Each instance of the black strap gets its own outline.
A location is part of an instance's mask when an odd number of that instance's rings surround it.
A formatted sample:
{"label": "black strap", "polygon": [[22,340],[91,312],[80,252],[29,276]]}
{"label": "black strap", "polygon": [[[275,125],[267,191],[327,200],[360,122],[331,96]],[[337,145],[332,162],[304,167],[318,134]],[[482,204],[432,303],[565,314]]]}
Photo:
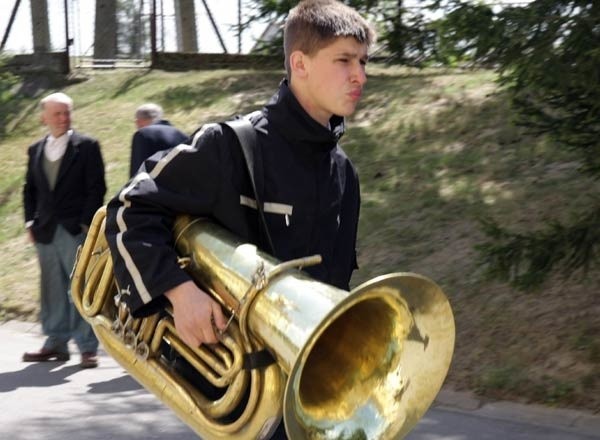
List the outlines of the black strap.
{"label": "black strap", "polygon": [[259,218],[267,243],[270,248],[271,255],[275,255],[275,249],[265,220],[263,203],[257,188],[254,170],[255,168],[254,151],[257,144],[257,138],[255,130],[250,121],[245,118],[241,118],[225,122],[236,134],[244,156],[252,187],[255,197]]}
{"label": "black strap", "polygon": [[245,353],[243,356],[243,369],[248,370],[263,368],[275,363],[275,360],[271,353],[265,349],[249,353]]}

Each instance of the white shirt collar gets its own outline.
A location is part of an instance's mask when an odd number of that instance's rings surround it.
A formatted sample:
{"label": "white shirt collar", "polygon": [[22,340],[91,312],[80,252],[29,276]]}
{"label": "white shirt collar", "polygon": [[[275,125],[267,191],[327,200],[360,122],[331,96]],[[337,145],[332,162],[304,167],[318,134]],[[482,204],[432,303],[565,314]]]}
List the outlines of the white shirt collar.
{"label": "white shirt collar", "polygon": [[67,132],[60,136],[56,138],[50,134],[47,139],[45,145],[44,149],[45,157],[50,161],[54,161],[59,160],[63,156],[65,152],[71,135],[74,130],[68,130]]}

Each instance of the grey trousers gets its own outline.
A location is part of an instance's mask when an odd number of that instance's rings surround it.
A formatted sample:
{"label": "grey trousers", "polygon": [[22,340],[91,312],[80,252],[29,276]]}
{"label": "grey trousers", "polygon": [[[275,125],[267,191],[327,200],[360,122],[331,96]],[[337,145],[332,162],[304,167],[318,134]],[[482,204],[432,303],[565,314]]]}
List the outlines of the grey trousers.
{"label": "grey trousers", "polygon": [[91,327],[81,316],[72,302],[70,292],[70,276],[74,263],[78,246],[82,243],[85,237],[83,233],[73,236],[61,226],[58,226],[51,243],[46,244],[36,243],[41,273],[41,315],[42,329],[47,338],[44,344],[44,349],[51,349],[63,352],[68,352],[68,341],[73,338],[81,353],[88,352],[96,352],[98,347],[98,341]]}

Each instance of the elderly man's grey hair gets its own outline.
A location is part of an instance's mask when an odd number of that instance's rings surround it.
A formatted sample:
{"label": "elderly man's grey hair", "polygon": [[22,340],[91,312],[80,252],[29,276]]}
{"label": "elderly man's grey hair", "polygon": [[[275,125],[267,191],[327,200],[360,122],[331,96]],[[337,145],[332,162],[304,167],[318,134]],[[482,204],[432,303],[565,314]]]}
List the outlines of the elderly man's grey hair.
{"label": "elderly man's grey hair", "polygon": [[46,104],[50,102],[64,104],[68,106],[69,110],[72,110],[73,106],[73,100],[67,95],[61,92],[56,92],[58,93],[53,93],[43,98],[40,102],[40,106],[43,111]]}
{"label": "elderly man's grey hair", "polygon": [[162,107],[154,103],[146,103],[137,108],[135,115],[136,119],[150,120],[154,123],[160,121],[163,117],[163,111]]}

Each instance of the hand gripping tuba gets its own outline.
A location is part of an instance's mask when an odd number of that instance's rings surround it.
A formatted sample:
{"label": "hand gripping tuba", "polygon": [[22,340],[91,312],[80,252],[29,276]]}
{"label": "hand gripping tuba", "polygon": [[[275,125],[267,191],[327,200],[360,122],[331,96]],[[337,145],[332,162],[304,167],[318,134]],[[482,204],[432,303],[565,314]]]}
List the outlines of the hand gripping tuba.
{"label": "hand gripping tuba", "polygon": [[[290,439],[401,439],[410,431],[427,410],[441,387],[451,362],[455,333],[453,315],[447,298],[437,285],[423,276],[410,273],[394,273],[375,278],[348,292],[314,280],[298,269],[319,259],[308,258],[282,263],[259,251],[252,245],[239,242],[228,232],[208,220],[179,217],[175,227],[175,242],[182,264],[201,287],[213,295],[231,315],[230,326],[217,347],[190,348],[179,339],[170,316],[133,319],[121,299],[126,292],[117,288],[112,271],[112,264],[104,236],[104,207],[96,215],[74,269],[72,291],[76,308],[93,327],[105,350],[145,387],[156,395],[205,440],[269,438],[283,414],[287,434]],[[178,375],[160,354],[164,343],[176,350],[208,381],[225,390],[223,396],[213,401]],[[267,348],[277,362],[263,368],[246,370],[243,366],[245,353]],[[240,396],[249,396],[239,412]]]}

